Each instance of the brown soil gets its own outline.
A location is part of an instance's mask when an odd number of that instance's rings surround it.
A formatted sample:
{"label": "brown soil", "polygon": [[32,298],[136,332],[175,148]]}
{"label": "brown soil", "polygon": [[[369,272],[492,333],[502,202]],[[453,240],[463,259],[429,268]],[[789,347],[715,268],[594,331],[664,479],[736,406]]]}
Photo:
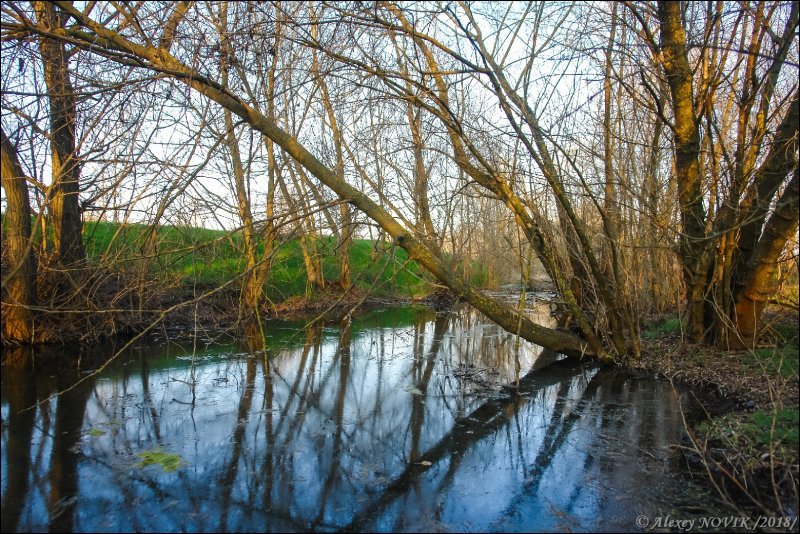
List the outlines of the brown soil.
{"label": "brown soil", "polygon": [[642,359],[625,364],[633,370],[642,371],[666,378],[674,382],[700,388],[720,399],[721,409],[709,410],[712,414],[732,408],[747,409],[770,409],[776,403],[781,406],[796,406],[798,402],[798,376],[787,378],[764,372],[753,363],[752,355],[745,351],[733,351],[725,352],[704,346],[685,343],[675,336],[667,336],[651,341],[642,341]]}

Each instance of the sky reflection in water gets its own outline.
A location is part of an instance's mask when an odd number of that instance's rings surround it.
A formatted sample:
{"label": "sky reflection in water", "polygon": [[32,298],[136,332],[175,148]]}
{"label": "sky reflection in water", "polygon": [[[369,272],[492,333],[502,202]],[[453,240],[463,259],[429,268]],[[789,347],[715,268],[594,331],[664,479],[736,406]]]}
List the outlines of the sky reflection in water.
{"label": "sky reflection in water", "polygon": [[[541,349],[517,340],[470,310],[438,315],[427,309],[404,308],[368,313],[352,323],[310,327],[283,322],[268,323],[269,351],[252,357],[240,347],[209,347],[191,356],[191,348],[155,340],[137,345],[102,373],[36,410],[19,411],[76,381],[68,372],[32,377],[29,367],[3,367],[2,419],[2,531],[309,531],[353,530],[408,531],[633,530],[637,514],[657,515],[685,497],[687,486],[668,447],[677,441],[681,425],[679,400],[668,385],[609,370],[564,363],[528,374]],[[181,468],[167,473],[158,464],[141,468],[138,453],[155,449],[182,457]],[[532,309],[540,323],[551,321],[547,306]],[[499,386],[521,378],[518,397]]]}

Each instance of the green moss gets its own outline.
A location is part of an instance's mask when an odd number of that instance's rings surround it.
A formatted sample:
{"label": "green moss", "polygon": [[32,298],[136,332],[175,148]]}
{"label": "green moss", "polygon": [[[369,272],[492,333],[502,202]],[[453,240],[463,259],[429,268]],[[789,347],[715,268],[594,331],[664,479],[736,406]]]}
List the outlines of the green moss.
{"label": "green moss", "polygon": [[178,455],[164,452],[158,447],[148,451],[141,452],[136,455],[143,459],[136,466],[142,468],[155,464],[161,465],[164,472],[172,472],[178,469],[183,463],[182,458]]}

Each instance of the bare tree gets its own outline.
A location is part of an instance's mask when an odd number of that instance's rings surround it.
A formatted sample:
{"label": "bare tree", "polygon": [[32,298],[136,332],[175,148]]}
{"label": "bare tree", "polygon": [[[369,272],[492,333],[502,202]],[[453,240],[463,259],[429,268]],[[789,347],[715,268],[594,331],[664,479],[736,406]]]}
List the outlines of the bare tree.
{"label": "bare tree", "polygon": [[[685,18],[680,4],[659,1],[657,15],[660,39],[656,40],[641,9],[630,5],[631,12],[639,19],[644,34],[670,89],[672,117],[663,117],[673,134],[675,173],[678,188],[682,227],[679,253],[687,296],[688,328],[691,339],[698,342],[706,340],[713,331],[718,344],[734,347],[750,347],[757,341],[759,316],[774,287],[772,280],[777,260],[787,241],[797,228],[797,206],[796,177],[787,183],[787,178],[797,174],[798,100],[796,75],[788,80],[793,87],[791,96],[783,96],[783,117],[777,125],[767,154],[761,150],[767,135],[770,112],[778,96],[775,89],[798,27],[798,6],[759,2],[741,18],[741,47],[745,44],[748,30],[751,38],[740,56],[743,73],[735,68],[733,79],[734,87],[722,87],[730,92],[729,106],[738,106],[738,118],[732,132],[715,120],[709,107],[720,91],[727,73],[725,58],[736,45],[736,31],[720,54],[709,54],[707,46],[700,55],[703,68],[698,71],[690,62]],[[714,198],[708,198],[707,168],[712,169],[711,182],[715,191],[720,187],[723,173],[730,176],[719,210],[711,212],[706,208],[715,206]],[[717,40],[724,13],[707,14],[706,34]],[[761,68],[756,65],[766,35],[772,36],[774,45]],[[723,159],[718,162],[716,150],[702,152],[702,141],[719,144]],[[771,19],[786,16],[780,36],[770,28]],[[785,189],[768,221],[773,199],[782,185]],[[743,97],[733,99],[736,83],[741,83]],[[761,102],[755,115],[751,113],[757,100]],[[704,118],[708,129],[702,128]]]}

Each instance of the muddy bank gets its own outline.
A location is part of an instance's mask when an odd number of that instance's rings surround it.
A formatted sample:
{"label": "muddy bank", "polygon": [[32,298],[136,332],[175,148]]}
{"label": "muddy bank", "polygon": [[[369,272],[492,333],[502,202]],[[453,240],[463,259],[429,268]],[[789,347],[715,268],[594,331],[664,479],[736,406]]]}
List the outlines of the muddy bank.
{"label": "muddy bank", "polygon": [[147,331],[157,330],[181,338],[196,332],[216,338],[224,335],[235,336],[241,332],[241,326],[251,320],[278,318],[292,319],[313,318],[320,316],[340,317],[364,309],[414,303],[435,305],[442,298],[437,296],[414,299],[405,295],[375,296],[355,287],[345,292],[335,287],[308,297],[292,297],[277,303],[267,300],[255,318],[251,312],[244,309],[237,287],[205,287],[200,285],[190,288],[178,288],[153,294],[143,302],[135,295],[120,297],[108,291],[90,301],[85,299],[76,303],[69,311],[39,309],[35,318],[36,336],[32,345],[68,343],[91,343],[132,337]]}
{"label": "muddy bank", "polygon": [[627,368],[642,375],[665,379],[676,385],[694,387],[698,392],[698,398],[708,418],[688,424],[680,445],[691,471],[698,476],[711,479],[716,492],[731,506],[742,510],[755,517],[760,515],[798,517],[798,416],[797,412],[799,387],[797,371],[797,317],[790,315],[772,318],[780,331],[791,333],[787,336],[778,335],[775,329],[763,337],[761,346],[751,351],[723,351],[683,342],[677,334],[665,334],[643,342],[642,359],[624,364]]}
{"label": "muddy bank", "polygon": [[702,346],[684,343],[675,339],[665,338],[660,340],[642,342],[642,358],[637,361],[626,362],[623,366],[633,371],[654,375],[677,383],[701,388],[707,392],[709,399],[717,399],[715,404],[709,406],[710,413],[725,413],[731,410],[768,409],[776,402],[789,406],[798,404],[798,378],[765,372],[748,362],[750,355],[748,351],[725,352]]}

